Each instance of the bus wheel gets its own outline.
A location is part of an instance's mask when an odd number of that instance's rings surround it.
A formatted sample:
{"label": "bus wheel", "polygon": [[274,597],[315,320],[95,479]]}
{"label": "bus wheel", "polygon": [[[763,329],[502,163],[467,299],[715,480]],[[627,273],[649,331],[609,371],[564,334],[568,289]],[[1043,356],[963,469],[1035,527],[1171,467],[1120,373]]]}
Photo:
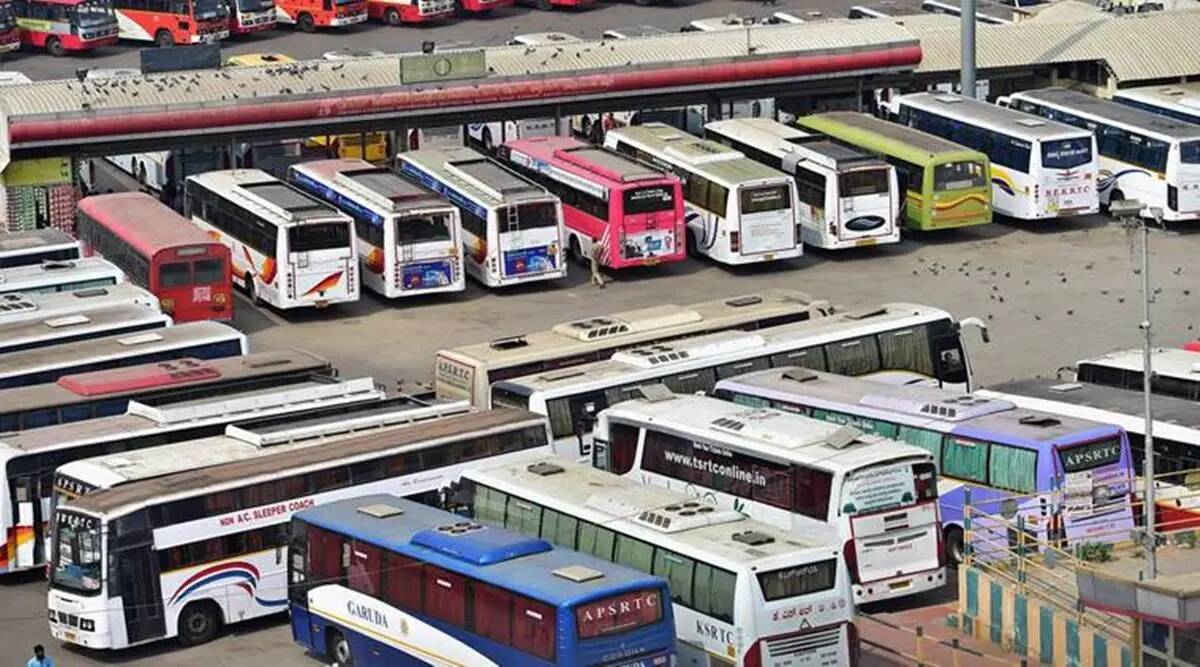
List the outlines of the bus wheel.
{"label": "bus wheel", "polygon": [[243,277],[247,299],[256,307],[261,305],[261,301],[257,295],[255,288],[253,275],[248,272]]}
{"label": "bus wheel", "polygon": [[690,229],[686,229],[685,233],[686,237],[685,243],[686,245],[686,251],[687,255],[694,257],[698,256],[698,250],[694,232]]}
{"label": "bus wheel", "polygon": [[352,652],[348,642],[339,631],[334,630],[329,632],[328,637],[328,642],[329,646],[327,656],[333,660],[333,664],[339,667],[352,667],[354,663]]}
{"label": "bus wheel", "polygon": [[581,264],[585,264],[580,242],[577,235],[571,235],[568,245],[568,254],[570,259]]}
{"label": "bus wheel", "polygon": [[307,13],[301,13],[297,20],[297,26],[302,32],[311,33],[315,31],[315,22],[312,16]]}
{"label": "bus wheel", "polygon": [[396,8],[391,8],[385,13],[384,18],[387,24],[393,26],[397,26],[401,24],[401,17],[399,12]]}
{"label": "bus wheel", "polygon": [[553,9],[553,4],[552,6],[551,0],[536,0],[536,6],[538,10],[548,11]]}
{"label": "bus wheel", "polygon": [[965,556],[964,541],[963,530],[957,526],[952,526],[946,529],[944,544],[945,553],[947,564],[956,568],[962,563]]}
{"label": "bus wheel", "polygon": [[192,646],[202,644],[212,640],[216,635],[220,625],[219,612],[215,604],[210,601],[199,601],[188,604],[181,613],[178,622],[178,634],[180,642],[186,646]]}
{"label": "bus wheel", "polygon": [[146,168],[144,163],[139,163],[136,170],[136,178],[139,185],[145,186],[147,182],[147,173]]}
{"label": "bus wheel", "polygon": [[485,128],[483,131],[482,140],[485,151],[487,154],[491,154],[495,152],[494,140],[489,128]]}
{"label": "bus wheel", "polygon": [[170,31],[163,29],[155,33],[155,44],[159,47],[163,48],[173,46],[175,41]]}
{"label": "bus wheel", "polygon": [[1113,189],[1109,197],[1109,206],[1111,207],[1112,203],[1116,201],[1124,201],[1125,197],[1122,191],[1118,189]]}
{"label": "bus wheel", "polygon": [[67,52],[60,39],[56,37],[52,37],[47,40],[45,47],[47,53],[53,57],[61,57],[65,56]]}

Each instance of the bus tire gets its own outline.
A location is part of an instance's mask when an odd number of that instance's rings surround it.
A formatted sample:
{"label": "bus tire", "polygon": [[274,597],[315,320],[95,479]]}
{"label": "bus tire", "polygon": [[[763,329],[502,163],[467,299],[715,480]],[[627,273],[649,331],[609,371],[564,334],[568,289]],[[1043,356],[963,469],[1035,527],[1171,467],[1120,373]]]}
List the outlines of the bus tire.
{"label": "bus tire", "polygon": [[340,632],[331,629],[328,633],[328,645],[326,657],[332,660],[332,664],[338,667],[352,667],[354,663],[352,651],[349,643]]}
{"label": "bus tire", "polygon": [[175,41],[170,31],[165,29],[161,29],[155,33],[155,37],[154,40],[157,47],[164,48],[174,46]]}
{"label": "bus tire", "polygon": [[551,0],[536,0],[536,8],[545,11],[549,11],[553,9],[553,6]]}
{"label": "bus tire", "polygon": [[1125,197],[1122,191],[1119,189],[1114,188],[1110,194],[1109,199],[1109,207],[1115,201],[1123,201]]}
{"label": "bus tire", "polygon": [[387,24],[393,26],[399,26],[402,22],[400,12],[394,8],[389,8],[384,15],[384,19]]}
{"label": "bus tire", "polygon": [[136,175],[136,179],[139,185],[145,186],[147,182],[147,172],[146,168],[145,163],[138,163],[137,167],[135,171]]}
{"label": "bus tire", "polygon": [[247,272],[244,276],[243,280],[247,297],[251,304],[257,307],[262,303],[256,292],[254,284],[254,278],[251,273]]}
{"label": "bus tire", "polygon": [[587,264],[584,260],[581,248],[581,244],[577,235],[571,234],[568,245],[568,258],[581,264]]}
{"label": "bus tire", "polygon": [[297,19],[296,27],[303,32],[310,33],[315,32],[315,22],[311,14],[305,13],[301,13]]}
{"label": "bus tire", "polygon": [[958,526],[951,526],[945,529],[944,541],[945,557],[946,561],[949,566],[957,568],[962,562],[965,556],[964,537],[962,528]]}
{"label": "bus tire", "polygon": [[45,49],[48,54],[53,57],[62,57],[66,55],[67,51],[58,37],[50,37],[45,44]]}
{"label": "bus tire", "polygon": [[490,128],[485,127],[482,136],[482,141],[485,152],[490,155],[494,153],[496,149]]}
{"label": "bus tire", "polygon": [[697,244],[694,233],[689,227],[685,232],[685,243],[686,255],[694,257],[698,255]]}
{"label": "bus tire", "polygon": [[186,646],[193,646],[206,643],[215,638],[220,626],[220,613],[215,603],[209,600],[203,600],[187,604],[179,616],[178,625],[178,636],[181,643]]}

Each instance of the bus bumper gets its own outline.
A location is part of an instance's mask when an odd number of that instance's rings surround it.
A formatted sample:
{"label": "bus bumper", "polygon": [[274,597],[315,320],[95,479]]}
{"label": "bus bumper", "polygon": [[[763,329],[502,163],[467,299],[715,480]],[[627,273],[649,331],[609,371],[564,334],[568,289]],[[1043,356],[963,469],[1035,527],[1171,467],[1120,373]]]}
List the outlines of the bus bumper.
{"label": "bus bumper", "polygon": [[484,12],[514,6],[516,0],[461,0],[461,7],[464,11],[473,12]]}
{"label": "bus bumper", "polygon": [[[55,594],[51,591],[50,598],[51,604],[48,611],[50,634],[56,639],[63,642],[94,649],[113,649],[113,641],[107,626],[107,612],[92,613],[68,611],[64,608],[65,604],[55,600]],[[73,607],[79,607],[79,605],[69,605]]]}
{"label": "bus bumper", "polygon": [[902,597],[925,591],[939,588],[945,584],[946,578],[946,571],[944,567],[934,569],[903,576],[853,585],[854,602],[856,605]]}
{"label": "bus bumper", "polygon": [[351,15],[353,16],[337,17],[331,18],[329,21],[329,27],[338,27],[352,25],[362,23],[368,19],[365,9],[361,14]]}
{"label": "bus bumper", "polygon": [[10,52],[19,49],[21,44],[19,34],[14,33],[12,37],[4,41],[0,42],[0,53]]}

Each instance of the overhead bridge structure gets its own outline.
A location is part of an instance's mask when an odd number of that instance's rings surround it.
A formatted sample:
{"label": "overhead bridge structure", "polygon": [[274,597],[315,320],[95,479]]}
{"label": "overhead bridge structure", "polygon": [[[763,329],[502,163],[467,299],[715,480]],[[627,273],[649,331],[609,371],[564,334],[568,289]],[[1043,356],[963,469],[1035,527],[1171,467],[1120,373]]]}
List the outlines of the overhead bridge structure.
{"label": "overhead bridge structure", "polygon": [[111,154],[194,143],[304,135],[317,127],[327,133],[552,115],[587,110],[640,108],[651,102],[699,102],[759,95],[797,94],[800,86],[837,79],[842,86],[871,85],[877,77],[912,72],[921,60],[921,47],[909,31],[893,22],[834,22],[824,24],[762,27],[714,33],[692,33],[532,47],[504,46],[457,53],[405,54],[333,62],[321,61],[140,76],[91,81],[62,80],[7,87],[0,99],[0,171],[10,159],[45,156]]}

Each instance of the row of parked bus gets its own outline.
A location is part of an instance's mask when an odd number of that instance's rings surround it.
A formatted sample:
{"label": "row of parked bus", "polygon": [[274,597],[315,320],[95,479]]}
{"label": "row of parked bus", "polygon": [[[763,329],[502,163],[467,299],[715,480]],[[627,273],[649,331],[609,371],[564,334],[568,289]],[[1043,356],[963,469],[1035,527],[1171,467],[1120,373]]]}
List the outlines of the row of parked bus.
{"label": "row of parked bus", "polygon": [[[5,572],[50,566],[49,620],[59,640],[98,649],[117,649],[171,637],[193,644],[213,638],[222,626],[290,609],[296,642],[340,664],[383,664],[404,653],[472,664],[576,664],[588,656],[667,665],[672,652],[689,665],[721,660],[742,666],[808,659],[844,665],[855,651],[854,605],[935,589],[970,548],[978,558],[995,557],[1012,539],[1008,523],[974,519],[974,541],[965,540],[963,517],[968,489],[975,506],[1012,502],[1033,538],[1071,544],[1120,539],[1133,527],[1133,458],[1123,423],[974,392],[963,331],[981,323],[926,306],[896,303],[845,313],[802,293],[772,290],[680,307],[669,305],[563,323],[553,329],[440,352],[433,397],[388,397],[369,378],[339,379],[329,362],[297,351],[246,353],[244,337],[217,323],[195,323],[131,334],[96,335],[0,354],[0,446]],[[0,313],[0,340],[16,340],[19,326],[159,302],[135,285],[117,284],[13,297]],[[1078,364],[1078,380],[1131,384],[1137,374],[1119,355]],[[1178,395],[1186,383],[1159,383]]]}

